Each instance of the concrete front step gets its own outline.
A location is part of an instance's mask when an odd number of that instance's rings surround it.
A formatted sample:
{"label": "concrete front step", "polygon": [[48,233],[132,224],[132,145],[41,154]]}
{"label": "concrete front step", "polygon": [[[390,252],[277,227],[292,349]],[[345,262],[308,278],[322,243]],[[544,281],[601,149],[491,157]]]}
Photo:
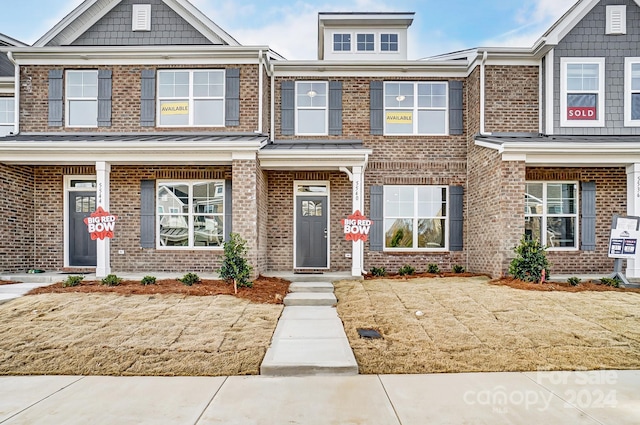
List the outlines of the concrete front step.
{"label": "concrete front step", "polygon": [[289,287],[289,291],[293,293],[307,293],[311,292],[320,293],[334,293],[334,287],[332,283],[325,281],[321,282],[292,282]]}
{"label": "concrete front step", "polygon": [[337,304],[337,299],[333,293],[304,292],[288,293],[284,298],[283,302],[285,306],[333,306]]}

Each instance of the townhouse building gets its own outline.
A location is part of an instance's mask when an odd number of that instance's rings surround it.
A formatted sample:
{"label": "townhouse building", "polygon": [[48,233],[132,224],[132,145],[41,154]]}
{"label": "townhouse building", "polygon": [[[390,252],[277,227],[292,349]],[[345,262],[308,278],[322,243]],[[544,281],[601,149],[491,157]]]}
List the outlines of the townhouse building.
{"label": "townhouse building", "polygon": [[[5,195],[0,206],[0,259],[3,272],[29,269],[95,271],[99,277],[112,272],[212,272],[221,262],[223,243],[232,231],[246,239],[254,274],[270,271],[349,271],[356,277],[376,266],[392,271],[407,263],[422,271],[432,262],[445,271],[458,263],[471,271],[498,276],[505,273],[522,234],[540,239],[547,246],[554,273],[609,273],[614,261],[607,256],[612,215],[640,215],[640,7],[636,0],[580,0],[530,48],[476,48],[425,59],[407,59],[407,44],[414,13],[320,13],[318,17],[318,60],[288,61],[266,46],[243,46],[186,0],[86,0],[32,46],[2,46],[15,71],[2,95],[14,99],[12,133],[0,139],[0,187]],[[117,216],[112,237],[92,239],[84,219],[95,213]],[[361,221],[367,241],[346,239],[343,221],[349,217]],[[627,276],[640,278],[640,261],[627,261]]]}

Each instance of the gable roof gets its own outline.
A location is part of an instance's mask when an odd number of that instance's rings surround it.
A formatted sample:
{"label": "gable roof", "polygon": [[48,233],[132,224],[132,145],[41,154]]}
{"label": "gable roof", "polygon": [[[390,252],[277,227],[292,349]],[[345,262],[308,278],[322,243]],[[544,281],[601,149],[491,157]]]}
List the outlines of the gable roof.
{"label": "gable roof", "polygon": [[[15,67],[4,52],[0,52],[0,77],[14,77],[15,73]],[[19,41],[10,37],[0,33],[0,46],[15,46],[24,47],[28,45]]]}
{"label": "gable roof", "polygon": [[[38,40],[34,43],[33,47],[46,47],[55,40],[54,45],[68,45],[72,43],[108,13],[124,0],[85,0]],[[187,0],[159,0],[174,11],[213,44],[221,44],[239,47],[240,43],[211,20]]]}

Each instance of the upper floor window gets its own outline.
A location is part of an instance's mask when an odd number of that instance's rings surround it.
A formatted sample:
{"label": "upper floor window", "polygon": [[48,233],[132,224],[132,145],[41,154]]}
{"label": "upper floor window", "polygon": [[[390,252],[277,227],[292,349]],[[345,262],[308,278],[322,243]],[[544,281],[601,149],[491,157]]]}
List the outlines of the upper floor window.
{"label": "upper floor window", "polygon": [[296,129],[295,134],[300,135],[328,135],[328,82],[319,82],[303,81],[301,82],[296,82],[295,93],[296,93],[295,100],[296,101],[295,108],[296,114],[295,121]]}
{"label": "upper floor window", "polygon": [[169,127],[198,126],[205,127],[224,126],[225,120],[224,114],[225,70],[160,70],[158,74],[158,122],[160,126]]}
{"label": "upper floor window", "polygon": [[447,214],[447,187],[441,186],[384,186],[384,250],[411,250],[434,249],[441,250],[446,249],[448,223]]}
{"label": "upper floor window", "polygon": [[640,126],[640,58],[625,58],[625,126]]}
{"label": "upper floor window", "polygon": [[561,58],[561,78],[560,121],[562,127],[600,127],[605,125],[605,113],[604,109],[605,101],[604,74],[605,62],[604,58]]}
{"label": "upper floor window", "polygon": [[380,35],[380,50],[383,52],[398,52],[398,34],[393,33],[389,34],[384,34],[384,33]]}
{"label": "upper floor window", "polygon": [[351,51],[351,34],[346,33],[344,34],[333,34],[333,50],[337,52],[340,51]]}
{"label": "upper floor window", "polygon": [[375,51],[375,34],[371,33],[367,33],[365,34],[356,34],[357,47],[357,51],[361,52],[366,51]]}
{"label": "upper floor window", "polygon": [[577,249],[578,221],[578,195],[577,182],[527,182],[525,193],[525,236],[530,239],[540,240],[541,244],[550,248],[568,248]]}
{"label": "upper floor window", "polygon": [[70,127],[97,127],[98,123],[98,70],[68,70],[66,74],[66,124]]}
{"label": "upper floor window", "polygon": [[385,82],[384,87],[384,135],[445,135],[448,131],[448,113],[447,82]]}
{"label": "upper floor window", "polygon": [[3,136],[14,130],[15,114],[15,105],[13,97],[0,97],[0,136]]}

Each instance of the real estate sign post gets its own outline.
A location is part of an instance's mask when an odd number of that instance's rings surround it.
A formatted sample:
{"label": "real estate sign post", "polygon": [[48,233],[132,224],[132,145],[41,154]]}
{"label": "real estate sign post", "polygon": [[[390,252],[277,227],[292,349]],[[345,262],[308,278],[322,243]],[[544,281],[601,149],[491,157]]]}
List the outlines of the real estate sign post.
{"label": "real estate sign post", "polygon": [[614,214],[612,223],[608,257],[615,258],[614,267],[614,271],[609,277],[614,278],[618,277],[626,285],[630,284],[622,272],[622,261],[625,259],[636,259],[638,252],[638,241],[640,238],[640,217],[631,216],[623,217]]}

